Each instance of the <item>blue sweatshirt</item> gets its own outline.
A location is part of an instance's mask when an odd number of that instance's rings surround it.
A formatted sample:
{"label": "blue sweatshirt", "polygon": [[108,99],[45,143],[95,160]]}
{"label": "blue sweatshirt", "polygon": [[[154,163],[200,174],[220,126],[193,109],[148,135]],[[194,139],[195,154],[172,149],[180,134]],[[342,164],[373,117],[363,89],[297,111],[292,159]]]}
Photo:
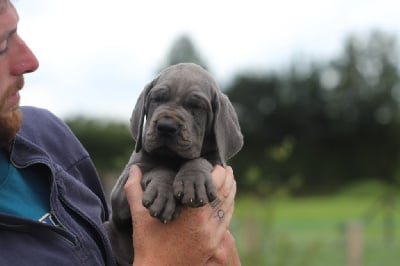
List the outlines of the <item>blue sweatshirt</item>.
{"label": "blue sweatshirt", "polygon": [[10,161],[16,169],[23,171],[34,171],[37,175],[47,176],[49,188],[50,212],[57,221],[57,226],[10,214],[0,214],[0,265],[50,265],[54,266],[89,265],[115,265],[112,250],[103,223],[109,219],[109,211],[98,175],[87,152],[70,130],[62,121],[46,110],[30,107],[22,107],[23,117],[22,126],[11,147]]}

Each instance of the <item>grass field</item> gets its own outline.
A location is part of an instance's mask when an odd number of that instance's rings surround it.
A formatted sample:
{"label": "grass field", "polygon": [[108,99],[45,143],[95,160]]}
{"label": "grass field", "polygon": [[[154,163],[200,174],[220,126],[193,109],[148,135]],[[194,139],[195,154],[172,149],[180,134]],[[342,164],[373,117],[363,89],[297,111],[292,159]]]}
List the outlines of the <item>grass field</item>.
{"label": "grass field", "polygon": [[367,183],[349,188],[338,195],[327,197],[293,198],[282,196],[274,196],[269,199],[261,199],[238,195],[234,218],[231,228],[236,239],[243,266],[258,266],[337,266],[348,265],[348,240],[350,227],[355,226],[361,231],[360,238],[356,238],[362,241],[361,265],[368,266],[394,266],[400,265],[400,193],[376,183]]}

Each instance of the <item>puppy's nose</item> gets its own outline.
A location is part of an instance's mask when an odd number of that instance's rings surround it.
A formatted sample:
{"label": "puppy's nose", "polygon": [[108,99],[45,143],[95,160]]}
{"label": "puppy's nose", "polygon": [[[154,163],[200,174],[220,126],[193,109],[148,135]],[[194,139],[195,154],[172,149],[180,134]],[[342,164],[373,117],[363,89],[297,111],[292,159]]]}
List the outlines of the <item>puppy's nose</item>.
{"label": "puppy's nose", "polygon": [[157,129],[161,134],[171,136],[177,134],[180,128],[180,125],[174,120],[170,118],[161,118],[157,123]]}

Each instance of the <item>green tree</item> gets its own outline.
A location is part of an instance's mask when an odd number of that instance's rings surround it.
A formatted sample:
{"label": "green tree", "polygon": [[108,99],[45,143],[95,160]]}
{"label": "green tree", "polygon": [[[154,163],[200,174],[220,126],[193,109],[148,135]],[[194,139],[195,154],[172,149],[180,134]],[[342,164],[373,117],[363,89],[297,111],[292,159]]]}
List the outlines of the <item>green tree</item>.
{"label": "green tree", "polygon": [[207,65],[200,55],[200,54],[190,38],[187,34],[183,34],[176,39],[173,43],[170,50],[167,55],[164,63],[161,68],[162,69],[166,67],[180,63],[195,63],[201,66],[207,70]]}
{"label": "green tree", "polygon": [[238,76],[226,91],[237,108],[245,138],[245,147],[234,160],[235,170],[243,189],[258,189],[262,194],[283,184],[296,193],[326,193],[355,180],[365,178],[375,178],[393,183],[398,177],[398,165],[400,153],[400,125],[399,114],[400,84],[399,53],[395,38],[381,32],[375,32],[366,37],[351,36],[347,41],[342,55],[328,63],[320,62],[312,64],[308,71],[301,74],[295,70],[304,67],[298,63],[293,64],[290,71],[281,74],[271,73],[259,76],[248,74]]}
{"label": "green tree", "polygon": [[94,119],[82,117],[73,118],[67,119],[66,122],[87,150],[92,158],[95,165],[102,177],[107,173],[114,172],[121,173],[134,149],[134,141],[130,133],[128,125],[124,123]]}

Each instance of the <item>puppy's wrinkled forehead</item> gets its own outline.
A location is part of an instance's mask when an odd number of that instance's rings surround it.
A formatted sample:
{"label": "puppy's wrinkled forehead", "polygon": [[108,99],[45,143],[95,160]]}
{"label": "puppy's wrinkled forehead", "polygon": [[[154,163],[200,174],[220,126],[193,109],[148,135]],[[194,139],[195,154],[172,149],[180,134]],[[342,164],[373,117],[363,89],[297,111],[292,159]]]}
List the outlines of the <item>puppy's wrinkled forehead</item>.
{"label": "puppy's wrinkled forehead", "polygon": [[194,64],[187,63],[183,63],[167,68],[161,72],[158,80],[155,87],[164,87],[177,92],[179,95],[185,94],[184,91],[189,92],[195,90],[200,92],[201,91],[207,95],[207,97],[211,98],[213,92],[216,90],[217,86],[215,82],[209,73],[201,67]]}

